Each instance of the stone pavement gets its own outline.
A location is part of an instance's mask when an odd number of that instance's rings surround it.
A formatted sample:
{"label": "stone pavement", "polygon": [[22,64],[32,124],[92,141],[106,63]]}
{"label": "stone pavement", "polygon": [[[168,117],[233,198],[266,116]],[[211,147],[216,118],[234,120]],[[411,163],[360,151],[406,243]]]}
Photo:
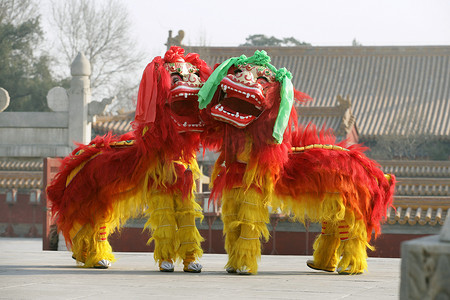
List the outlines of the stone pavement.
{"label": "stone pavement", "polygon": [[158,271],[154,263],[152,253],[115,253],[117,262],[108,270],[78,268],[67,251],[42,251],[42,239],[24,238],[0,238],[0,299],[167,299],[250,299],[399,299],[400,259],[386,258],[368,258],[369,272],[362,275],[346,276],[335,273],[325,273],[309,269],[306,265],[306,260],[311,256],[262,256],[258,274],[249,276],[227,274],[223,268],[226,262],[226,254],[205,254],[201,260],[204,267],[201,274],[191,274],[182,272],[182,265],[177,265],[174,273],[163,273]]}

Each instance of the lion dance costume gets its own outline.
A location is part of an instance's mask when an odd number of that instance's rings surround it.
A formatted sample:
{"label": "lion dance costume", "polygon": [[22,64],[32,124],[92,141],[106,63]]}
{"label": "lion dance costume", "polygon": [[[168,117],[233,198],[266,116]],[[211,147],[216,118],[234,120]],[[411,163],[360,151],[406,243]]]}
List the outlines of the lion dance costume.
{"label": "lion dance costume", "polygon": [[257,262],[261,254],[261,238],[268,239],[269,207],[278,208],[304,223],[305,217],[314,222],[322,222],[323,228],[322,233],[314,243],[314,260],[306,262],[312,268],[327,271],[337,271],[342,274],[358,274],[367,268],[366,253],[373,229],[377,235],[380,230],[380,223],[392,201],[394,177],[384,175],[377,165],[363,154],[364,147],[343,142],[336,144],[333,136],[329,131],[321,130],[320,135],[312,124],[304,128],[298,126],[296,112],[292,107],[294,98],[301,102],[309,100],[309,96],[293,89],[290,73],[284,68],[278,70],[270,63],[270,59],[264,51],[256,51],[252,57],[245,56],[230,58],[215,69],[199,93],[199,102],[207,123],[205,142],[221,151],[213,171],[211,200],[221,199],[225,239],[225,247],[229,257],[226,267],[228,273],[252,274],[257,272]]}
{"label": "lion dance costume", "polygon": [[154,259],[158,262],[161,271],[174,271],[174,260],[182,260],[185,272],[200,272],[202,266],[195,261],[202,255],[201,243],[202,239],[195,225],[195,219],[202,218],[201,208],[194,200],[195,177],[200,173],[195,158],[199,145],[199,135],[204,125],[199,118],[197,93],[211,72],[210,68],[195,54],[184,55],[184,50],[178,47],[171,47],[163,58],[157,57],[146,67],[139,88],[137,105],[133,131],[119,137],[114,137],[110,134],[96,138],[88,145],[81,145],[63,160],[60,171],[47,189],[48,198],[52,203],[52,212],[56,217],[58,230],[62,231],[68,246],[72,251],[75,259],[86,267],[108,268],[114,260],[108,236],[123,225],[130,218],[145,215],[148,219],[145,227],[150,229],[152,236],[149,242],[155,241]]}

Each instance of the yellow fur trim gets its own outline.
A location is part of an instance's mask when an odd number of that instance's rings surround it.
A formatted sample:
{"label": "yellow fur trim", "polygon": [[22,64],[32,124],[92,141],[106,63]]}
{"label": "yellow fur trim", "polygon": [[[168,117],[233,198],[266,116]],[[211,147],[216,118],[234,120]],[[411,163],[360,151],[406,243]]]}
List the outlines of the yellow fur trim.
{"label": "yellow fur trim", "polygon": [[[345,212],[345,219],[339,220],[335,219],[324,222],[322,232],[317,238],[313,245],[314,251],[313,255],[314,259],[314,265],[322,269],[330,269],[336,267],[351,274],[358,274],[367,270],[367,253],[366,248],[373,250],[375,249],[367,243],[367,232],[364,222],[360,219],[356,219],[353,212]],[[347,234],[340,234],[340,230],[348,231],[348,239],[346,238]],[[338,226],[348,226],[343,229]]]}
{"label": "yellow fur trim", "polygon": [[151,193],[148,199],[148,208],[146,212],[148,220],[144,227],[150,229],[152,236],[147,243],[155,242],[154,259],[160,262],[164,260],[184,260],[189,257],[194,257],[194,260],[202,256],[203,252],[201,246],[202,238],[196,226],[195,219],[203,219],[200,206],[196,203],[193,193],[186,199],[182,199],[180,195],[174,195],[158,193]]}
{"label": "yellow fur trim", "polygon": [[156,193],[149,194],[148,205],[148,209],[146,213],[148,220],[145,225],[145,228],[150,228],[152,237],[149,239],[148,244],[155,240],[155,246],[154,255],[155,261],[160,261],[172,259],[176,258],[176,250],[179,244],[175,237],[176,231],[176,223],[174,211],[174,202],[171,194]]}
{"label": "yellow fur trim", "polygon": [[236,188],[229,191],[224,192],[222,211],[222,219],[224,224],[225,244],[225,248],[229,256],[228,262],[226,266],[235,269],[241,269],[245,266],[251,273],[257,273],[258,267],[257,262],[260,258],[261,254],[261,238],[268,240],[270,235],[267,226],[269,219],[268,207],[265,203],[265,197],[254,189],[244,190],[240,188]]}
{"label": "yellow fur trim", "polygon": [[294,219],[304,223],[306,216],[311,222],[333,221],[345,219],[344,218],[346,210],[341,194],[337,193],[325,193],[322,201],[317,201],[317,194],[304,194],[300,196],[294,201],[291,197],[282,199],[284,206],[284,212],[292,215]]}
{"label": "yellow fur trim", "polygon": [[195,220],[198,219],[203,220],[202,210],[199,204],[196,203],[193,193],[188,199],[182,199],[178,196],[175,197],[176,210],[175,215],[177,222],[177,230],[176,237],[179,242],[179,247],[177,250],[177,260],[182,260],[188,263],[193,260],[197,260],[203,255],[203,251],[201,247],[201,242],[204,241],[197,228]]}
{"label": "yellow fur trim", "polygon": [[[109,223],[100,223],[95,226],[94,230],[90,224],[85,224],[72,240],[72,249],[73,255],[78,262],[84,263],[84,267],[90,268],[95,266],[100,260],[105,259],[114,262],[115,258],[112,252],[112,248],[107,240],[101,240],[101,236],[107,238],[109,234]],[[107,234],[100,234],[104,232]]]}
{"label": "yellow fur trim", "polygon": [[[373,249],[369,244],[367,240],[367,231],[363,220],[356,217],[354,212],[346,209],[342,195],[338,193],[326,193],[323,197],[322,201],[317,201],[317,195],[307,194],[301,196],[301,201],[293,201],[291,198],[283,199],[285,206],[285,212],[293,215],[293,218],[304,223],[306,217],[313,222],[326,222],[326,231],[317,238],[313,246],[314,250],[314,264],[319,267],[329,267],[336,266],[338,259],[342,256],[337,266],[343,270],[350,268],[349,273],[355,274],[360,273],[367,269],[367,253],[366,248]],[[344,229],[349,234],[339,234],[339,225],[349,227]],[[343,238],[342,242],[339,238]]]}
{"label": "yellow fur trim", "polygon": [[322,234],[318,235],[313,245],[314,253],[313,252],[314,261],[314,265],[320,269],[334,270],[338,262],[339,258],[337,252],[340,242],[337,232],[338,228],[337,223],[331,222],[327,222],[324,224],[322,224]]}
{"label": "yellow fur trim", "polygon": [[[195,225],[195,218],[202,218],[201,209],[195,201],[194,193],[195,187],[195,179],[200,178],[200,171],[195,158],[190,161],[166,162],[162,159],[156,159],[152,165],[148,166],[140,182],[136,182],[128,187],[115,191],[112,209],[103,216],[92,216],[99,219],[93,221],[95,229],[89,224],[83,224],[75,223],[70,232],[65,233],[72,243],[72,250],[76,259],[87,267],[92,267],[99,261],[103,259],[114,261],[111,247],[107,240],[108,235],[122,226],[128,219],[142,216],[143,212],[150,217],[145,227],[151,227],[155,241],[155,256],[156,260],[176,258],[178,250],[183,258],[189,251],[197,258],[203,254],[200,245],[202,239]],[[150,187],[152,191],[164,191],[168,185],[174,184],[178,178],[175,169],[175,163],[189,165],[194,177],[194,184],[189,197],[186,202],[191,204],[186,210],[180,211],[179,216],[190,215],[189,220],[194,220],[194,228],[186,236],[194,245],[180,247],[180,242],[175,233],[177,228],[176,217],[174,213],[174,200],[172,195],[149,191],[149,183],[151,178],[154,184]],[[107,230],[104,241],[98,240],[99,228],[100,224],[105,224]],[[85,162],[72,171],[67,181],[67,185],[84,166]],[[160,211],[160,208],[169,206],[170,213]],[[91,159],[100,154],[92,155]],[[179,203],[185,203],[180,199]]]}
{"label": "yellow fur trim", "polygon": [[333,235],[326,235],[320,234],[316,239],[313,245],[314,252],[313,255],[314,261],[314,265],[321,269],[335,269],[339,259],[337,252],[340,242],[339,238]]}
{"label": "yellow fur trim", "polygon": [[[78,233],[83,227],[80,223],[76,222],[74,222],[73,226],[70,231],[69,234],[69,239],[72,241],[76,237]],[[67,246],[69,246],[68,244]]]}
{"label": "yellow fur trim", "polygon": [[361,273],[365,270],[367,270],[367,252],[366,247],[372,250],[376,250],[367,242],[367,231],[364,222],[361,220],[355,220],[353,213],[347,213],[346,216],[346,223],[350,226],[349,233],[349,239],[341,242],[341,243],[337,251],[339,256],[342,256],[337,268],[340,268],[345,271],[349,267],[349,273],[354,274]]}

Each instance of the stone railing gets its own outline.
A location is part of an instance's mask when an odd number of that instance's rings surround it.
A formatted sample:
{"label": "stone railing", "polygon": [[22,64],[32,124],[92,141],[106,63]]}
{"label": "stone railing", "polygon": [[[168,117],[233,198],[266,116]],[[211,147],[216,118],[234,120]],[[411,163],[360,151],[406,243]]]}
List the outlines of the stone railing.
{"label": "stone railing", "polygon": [[399,196],[450,196],[450,178],[397,178],[396,189],[396,195]]}
{"label": "stone railing", "polygon": [[71,87],[67,90],[61,87],[55,87],[48,92],[47,103],[52,112],[4,112],[10,101],[7,91],[0,88],[0,134],[1,138],[0,151],[0,157],[24,157],[28,158],[61,157],[68,155],[74,148],[74,142],[89,143],[91,139],[91,124],[97,114],[102,113],[108,102],[91,102],[90,82],[89,77],[91,73],[90,64],[82,53],[79,53],[73,62],[71,68]]}

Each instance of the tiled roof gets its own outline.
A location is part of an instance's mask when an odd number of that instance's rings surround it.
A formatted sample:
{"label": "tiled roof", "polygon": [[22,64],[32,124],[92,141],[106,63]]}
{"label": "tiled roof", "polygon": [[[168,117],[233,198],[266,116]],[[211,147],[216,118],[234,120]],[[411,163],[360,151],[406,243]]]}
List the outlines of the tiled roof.
{"label": "tiled roof", "polygon": [[333,129],[334,133],[339,137],[346,137],[349,132],[355,124],[355,118],[351,111],[351,102],[338,95],[337,98],[338,102],[336,106],[330,107],[304,106],[301,104],[296,105],[297,112],[300,124],[305,124],[312,123],[320,128],[324,127]]}
{"label": "tiled roof", "polygon": [[26,161],[20,160],[22,161],[14,160],[3,160],[5,161],[0,161],[0,171],[3,170],[7,170],[26,171],[24,170],[31,171],[37,171],[42,170],[43,166],[43,161]]}
{"label": "tiled roof", "polygon": [[93,124],[92,127],[96,135],[103,135],[111,131],[116,135],[120,135],[132,131],[131,123],[134,119],[135,113],[133,110],[132,112],[128,112],[123,114],[112,116],[97,116],[96,120]]}
{"label": "tiled roof", "polygon": [[382,169],[385,173],[390,173],[394,174],[398,177],[435,177],[450,178],[450,161],[383,161],[381,160],[377,162],[381,165]]}
{"label": "tiled roof", "polygon": [[[430,135],[442,140],[450,140],[450,46],[430,46],[340,47],[306,47],[269,47],[265,49],[271,57],[273,66],[285,67],[292,72],[294,87],[312,96],[315,100],[309,106],[335,106],[337,95],[348,96],[352,103],[352,111],[356,118],[360,136],[368,140],[378,135],[388,135],[401,136],[409,133],[415,135]],[[252,47],[192,47],[187,49],[190,52],[198,52],[211,66],[232,56],[252,55],[256,49]]]}
{"label": "tiled roof", "polygon": [[42,189],[42,179],[43,161],[39,161],[11,160],[0,160],[0,189]]}
{"label": "tiled roof", "polygon": [[0,171],[0,188],[3,189],[42,189],[42,171]]}
{"label": "tiled roof", "polygon": [[396,195],[403,195],[426,196],[443,196],[447,195],[450,196],[450,178],[422,178],[398,178],[396,185]]}
{"label": "tiled roof", "polygon": [[437,224],[443,225],[446,217],[450,215],[450,197],[436,197],[422,198],[402,197],[396,196],[394,202],[395,209],[389,208],[387,213],[387,217],[386,221],[390,224],[398,223],[404,225],[402,224],[417,225],[415,224],[424,225],[428,224],[433,226]]}

